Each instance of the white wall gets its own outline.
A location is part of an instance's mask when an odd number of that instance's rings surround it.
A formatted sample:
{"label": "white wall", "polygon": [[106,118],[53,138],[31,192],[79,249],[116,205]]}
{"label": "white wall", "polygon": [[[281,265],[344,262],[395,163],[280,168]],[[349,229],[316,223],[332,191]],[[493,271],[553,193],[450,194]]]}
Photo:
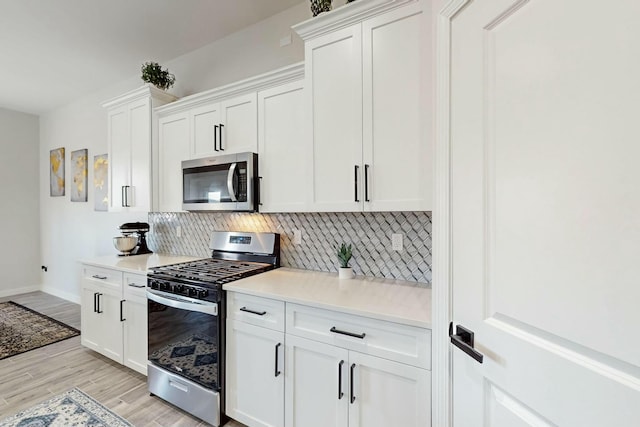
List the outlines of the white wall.
{"label": "white wall", "polygon": [[[137,75],[126,81],[105,88],[96,87],[96,91],[68,105],[43,114],[40,119],[40,171],[49,171],[49,150],[65,146],[67,166],[71,151],[87,148],[89,152],[89,199],[87,203],[71,202],[69,197],[49,197],[49,174],[42,174],[40,178],[40,202],[41,250],[42,265],[48,265],[49,271],[42,275],[42,288],[47,292],[79,303],[79,267],[77,260],[101,255],[116,254],[110,239],[118,234],[117,227],[124,222],[135,221],[147,221],[146,214],[121,214],[101,212],[94,212],[92,160],[95,155],[107,153],[106,112],[100,106],[101,102],[140,86],[142,82]],[[180,96],[193,94],[303,60],[304,51],[302,42],[293,34],[293,44],[280,48],[279,43],[280,39],[290,33],[290,26],[310,18],[309,5],[306,1],[294,7],[216,42],[163,64],[176,76],[176,86],[170,91]],[[66,167],[67,184],[70,179],[70,168]]]}
{"label": "white wall", "polygon": [[0,269],[2,276],[0,283],[0,296],[36,290],[40,282],[39,225],[39,175],[47,174],[38,166],[38,153],[39,125],[37,116],[0,109],[0,235],[3,243],[0,247]]}

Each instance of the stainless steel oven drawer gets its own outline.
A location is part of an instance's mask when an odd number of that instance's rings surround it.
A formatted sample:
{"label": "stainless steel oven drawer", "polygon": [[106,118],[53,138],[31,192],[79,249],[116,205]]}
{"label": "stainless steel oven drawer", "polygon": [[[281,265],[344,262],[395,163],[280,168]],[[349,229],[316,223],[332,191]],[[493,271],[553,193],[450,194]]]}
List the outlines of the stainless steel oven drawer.
{"label": "stainless steel oven drawer", "polygon": [[148,377],[147,379],[149,392],[163,399],[188,412],[214,426],[220,426],[220,397],[219,393],[201,386],[184,378],[164,370],[150,363],[148,366]]}

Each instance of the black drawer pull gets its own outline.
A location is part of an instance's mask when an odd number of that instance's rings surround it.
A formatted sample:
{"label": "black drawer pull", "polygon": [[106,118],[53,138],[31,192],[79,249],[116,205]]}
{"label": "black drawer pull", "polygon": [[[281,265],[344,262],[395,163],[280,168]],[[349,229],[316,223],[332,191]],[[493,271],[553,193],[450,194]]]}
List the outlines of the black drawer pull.
{"label": "black drawer pull", "polygon": [[330,329],[330,332],[349,336],[361,339],[364,339],[366,334],[364,333],[358,334],[350,332],[339,330],[338,330],[335,326]]}
{"label": "black drawer pull", "polygon": [[99,314],[103,313],[103,312],[100,307],[100,297],[104,294],[98,293],[97,294],[97,313]]}
{"label": "black drawer pull", "polygon": [[344,395],[342,391],[342,367],[344,363],[344,360],[341,360],[338,365],[338,400],[341,400]]}
{"label": "black drawer pull", "polygon": [[246,307],[242,307],[238,310],[261,316],[265,315],[267,313],[266,311],[262,311],[260,312],[249,309],[246,308]]}
{"label": "black drawer pull", "polygon": [[275,370],[274,368],[275,377],[278,377],[281,373],[282,372],[278,370],[278,357],[279,355],[278,350],[281,345],[281,343],[277,343],[275,347]]}
{"label": "black drawer pull", "polygon": [[97,279],[102,280],[106,280],[107,278],[107,276],[95,275],[94,275],[91,277]]}
{"label": "black drawer pull", "polygon": [[123,317],[123,305],[125,301],[126,300],[121,300],[120,303],[120,321],[122,322],[127,320]]}
{"label": "black drawer pull", "polygon": [[350,368],[350,403],[352,404],[354,403],[356,399],[354,389],[354,372],[356,365],[357,364],[352,364]]}

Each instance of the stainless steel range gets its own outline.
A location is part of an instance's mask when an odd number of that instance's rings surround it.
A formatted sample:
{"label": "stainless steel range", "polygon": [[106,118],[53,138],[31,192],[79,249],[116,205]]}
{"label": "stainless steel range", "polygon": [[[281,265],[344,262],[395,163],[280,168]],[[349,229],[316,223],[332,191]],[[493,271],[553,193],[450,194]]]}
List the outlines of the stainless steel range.
{"label": "stainless steel range", "polygon": [[212,258],[154,268],[148,275],[147,289],[148,305],[148,386],[150,392],[216,427],[227,421],[224,412],[225,395],[224,391],[226,306],[226,297],[222,287],[226,283],[279,267],[280,254],[279,235],[275,233],[214,232],[211,237]]}

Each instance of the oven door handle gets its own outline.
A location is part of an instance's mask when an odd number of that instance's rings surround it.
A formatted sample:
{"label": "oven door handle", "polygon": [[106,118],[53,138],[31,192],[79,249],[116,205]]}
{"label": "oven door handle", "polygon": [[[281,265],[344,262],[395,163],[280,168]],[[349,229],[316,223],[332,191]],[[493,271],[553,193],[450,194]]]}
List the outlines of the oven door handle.
{"label": "oven door handle", "polygon": [[205,301],[197,302],[177,297],[171,296],[148,289],[147,290],[147,298],[160,304],[179,309],[198,312],[215,316],[218,316],[218,304]]}
{"label": "oven door handle", "polygon": [[234,186],[234,180],[235,172],[237,165],[237,163],[232,163],[229,168],[227,179],[227,188],[232,202],[237,202],[236,191],[235,187]]}

